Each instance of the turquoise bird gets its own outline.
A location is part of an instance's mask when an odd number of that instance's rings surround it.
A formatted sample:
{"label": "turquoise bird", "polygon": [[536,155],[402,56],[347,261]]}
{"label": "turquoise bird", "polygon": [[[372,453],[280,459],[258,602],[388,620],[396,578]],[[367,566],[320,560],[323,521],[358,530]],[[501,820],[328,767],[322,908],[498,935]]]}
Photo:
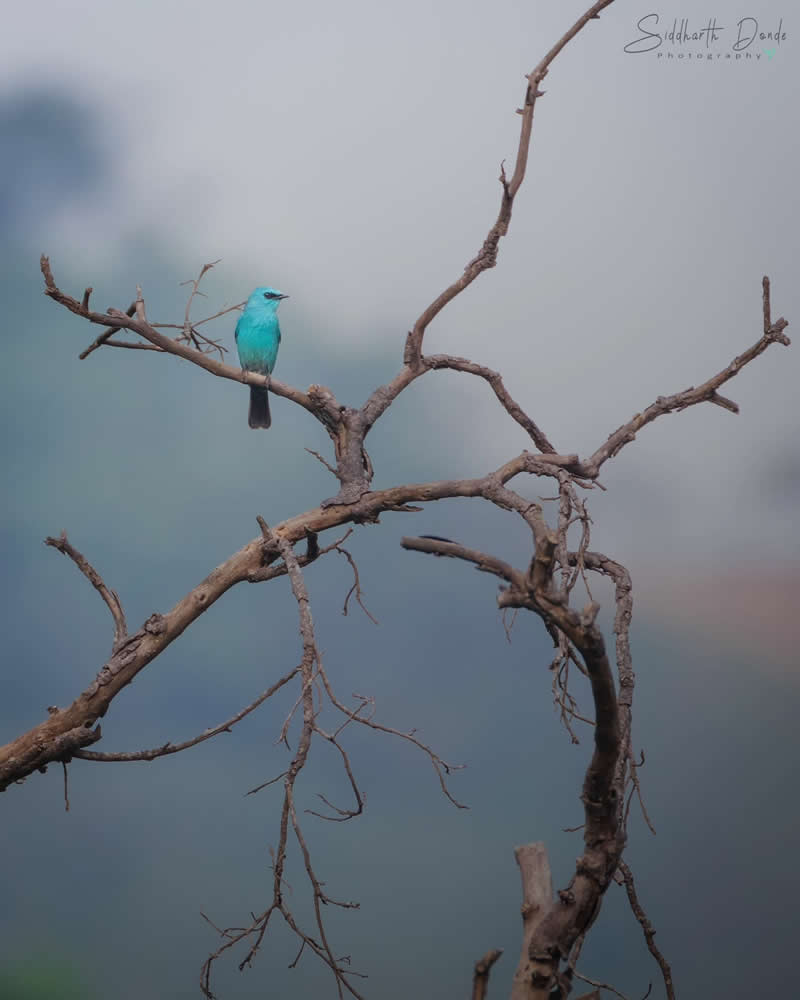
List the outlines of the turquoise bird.
{"label": "turquoise bird", "polygon": [[[281,335],[277,312],[281,300],[289,296],[269,287],[261,287],[254,290],[250,296],[235,329],[235,337],[241,369],[269,376],[274,368],[281,339]],[[271,424],[268,393],[267,387],[251,386],[248,422],[250,427],[268,429]]]}

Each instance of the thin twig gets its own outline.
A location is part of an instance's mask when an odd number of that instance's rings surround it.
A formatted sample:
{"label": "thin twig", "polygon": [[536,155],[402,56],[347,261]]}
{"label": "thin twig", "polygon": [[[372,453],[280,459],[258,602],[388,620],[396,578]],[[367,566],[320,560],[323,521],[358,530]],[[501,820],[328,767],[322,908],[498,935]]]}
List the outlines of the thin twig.
{"label": "thin twig", "polygon": [[199,285],[206,273],[212,269],[221,259],[204,264],[197,278],[182,283],[182,285],[191,284],[192,289],[186,304],[182,336],[175,340],[190,343],[199,351],[214,350],[218,351],[222,360],[223,350],[221,345],[216,342],[204,337],[195,330],[190,318],[191,308],[194,297],[198,295],[204,295],[199,289]]}
{"label": "thin twig", "polygon": [[615,994],[616,996],[620,997],[620,1000],[628,1000],[625,994],[614,987],[607,983],[594,980],[573,969],[572,974],[579,979],[586,983],[599,989],[604,989]]}
{"label": "thin twig", "polygon": [[[91,345],[79,354],[79,359],[84,360],[92,353],[100,347],[107,343],[110,337],[121,329],[118,325],[109,325],[92,343]],[[89,310],[88,307],[89,303],[88,296],[84,294],[84,298],[81,303],[79,313],[88,314]],[[126,316],[132,317],[135,313],[137,304],[133,301],[126,311]]]}
{"label": "thin twig", "polygon": [[660,967],[668,1000],[675,1000],[675,995],[672,978],[671,968],[654,942],[655,931],[645,912],[639,902],[635,887],[633,874],[630,868],[624,860],[620,860],[619,869],[622,875],[631,908],[643,931],[648,948]]}
{"label": "thin twig", "polygon": [[[70,805],[68,791],[68,767],[66,761],[62,761],[63,775],[65,810],[67,813],[70,809]],[[87,293],[91,291],[87,289]]]}
{"label": "thin twig", "polygon": [[345,598],[342,612],[343,616],[347,616],[348,612],[348,603],[351,595],[355,592],[357,602],[365,614],[373,624],[379,625],[378,621],[369,611],[363,602],[358,571],[356,564],[349,551],[340,546],[337,546],[337,551],[346,557],[353,571],[354,577],[354,581]]}
{"label": "thin twig", "polygon": [[[782,317],[773,324],[770,319],[769,279],[765,277],[762,282],[763,288],[764,332],[762,337],[748,349],[736,357],[723,369],[698,387],[692,387],[667,397],[659,396],[656,401],[611,434],[606,442],[587,460],[581,464],[582,473],[590,478],[596,476],[601,466],[610,458],[614,457],[627,444],[634,440],[637,433],[640,429],[666,413],[681,411],[691,406],[710,401],[722,405],[721,400],[717,393],[718,388],[737,375],[741,370],[775,343],[789,346],[792,342],[782,331],[790,324]],[[725,400],[725,408],[735,413],[739,412],[738,406],[730,400]]]}
{"label": "thin twig", "polygon": [[48,536],[45,540],[45,544],[56,549],[73,560],[73,561],[98,592],[109,609],[114,622],[114,649],[127,637],[127,628],[124,611],[119,598],[115,591],[107,587],[101,577],[84,556],[73,547],[68,541],[66,533],[62,531],[61,535],[57,538]]}
{"label": "thin twig", "polygon": [[109,339],[104,342],[104,346],[131,350],[150,351],[161,353],[165,353],[161,347],[146,343],[125,341],[118,341]]}
{"label": "thin twig", "polygon": [[337,478],[341,479],[341,474],[332,466],[327,461],[321,454],[314,450],[306,447],[305,450],[314,457],[332,474]]}
{"label": "thin twig", "polygon": [[107,753],[88,751],[76,751],[73,756],[90,761],[115,762],[151,761],[160,757],[180,752],[214,737],[223,732],[228,732],[240,721],[266,701],[297,674],[299,667],[295,667],[277,681],[252,702],[229,719],[189,740],[179,743],[168,742],[157,748],[131,752]]}

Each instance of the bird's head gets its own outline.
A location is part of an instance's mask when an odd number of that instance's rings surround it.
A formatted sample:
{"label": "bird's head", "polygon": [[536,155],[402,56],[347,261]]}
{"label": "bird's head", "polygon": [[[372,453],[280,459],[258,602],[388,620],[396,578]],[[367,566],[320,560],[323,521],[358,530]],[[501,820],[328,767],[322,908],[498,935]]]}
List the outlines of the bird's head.
{"label": "bird's head", "polygon": [[270,306],[276,309],[281,300],[289,296],[271,287],[264,286],[254,290],[249,297],[247,304],[247,308],[256,308]]}

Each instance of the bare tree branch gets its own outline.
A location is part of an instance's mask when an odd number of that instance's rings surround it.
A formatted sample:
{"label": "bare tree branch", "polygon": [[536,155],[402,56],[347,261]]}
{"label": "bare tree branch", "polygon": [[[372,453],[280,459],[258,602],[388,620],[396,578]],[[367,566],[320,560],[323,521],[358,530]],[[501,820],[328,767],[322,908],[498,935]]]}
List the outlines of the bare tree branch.
{"label": "bare tree branch", "polygon": [[[196,325],[191,322],[190,316],[193,299],[198,295],[204,295],[198,288],[203,278],[220,260],[218,259],[203,266],[197,278],[183,283],[192,285],[192,289],[186,304],[181,336],[177,338],[178,342],[192,343],[195,349],[204,353],[215,351],[219,353],[221,361],[225,350],[218,342],[205,337],[196,330]],[[217,315],[222,315],[236,307],[220,311]],[[155,328],[162,325],[154,324]]]}
{"label": "bare tree branch", "polygon": [[111,613],[114,623],[114,636],[113,649],[127,637],[127,628],[124,611],[119,598],[115,591],[108,588],[100,576],[82,554],[75,549],[68,541],[66,533],[62,532],[59,538],[49,537],[45,538],[45,544],[54,548],[71,558],[99,593]]}
{"label": "bare tree branch", "polygon": [[492,967],[503,954],[503,949],[494,949],[489,951],[479,960],[475,963],[473,981],[473,987],[472,1000],[486,1000],[488,993],[488,983],[490,972]]}
{"label": "bare tree branch", "polygon": [[627,996],[609,984],[602,982],[596,981],[580,973],[576,970],[573,970],[573,975],[584,982],[597,988],[595,991],[584,996],[600,999],[601,995],[597,990],[604,989],[613,993],[622,1000],[628,1000]]}
{"label": "bare tree branch", "polygon": [[[264,377],[251,372],[229,366],[192,347],[186,346],[182,343],[161,333],[145,320],[136,315],[136,304],[131,314],[112,309],[102,314],[83,308],[82,303],[63,292],[56,286],[48,258],[42,254],[40,265],[45,281],[45,294],[71,311],[92,323],[112,328],[110,334],[122,329],[131,330],[165,353],[174,355],[195,364],[216,376],[249,385],[264,386]],[[271,379],[270,390],[297,403],[313,413],[318,413],[309,395]]]}
{"label": "bare tree branch", "polygon": [[435,539],[428,537],[403,537],[400,544],[404,549],[442,556],[449,556],[474,563],[478,570],[496,575],[511,585],[517,585],[521,590],[524,586],[524,575],[506,563],[492,556],[443,539]]}
{"label": "bare tree branch", "polygon": [[675,1000],[675,995],[670,966],[656,945],[654,939],[655,931],[646,914],[640,904],[636,892],[633,874],[626,862],[620,860],[619,869],[623,878],[631,907],[642,928],[648,948],[660,967],[668,1000]]}
{"label": "bare tree branch", "polygon": [[[558,460],[562,456],[555,456],[555,449],[544,433],[509,394],[499,373],[463,358],[446,355],[427,355],[422,360],[425,367],[432,370],[445,369],[471,374],[484,379],[489,384],[498,400],[506,411],[530,436],[538,450],[554,457],[549,461]],[[577,456],[570,456],[573,462],[577,462]],[[562,464],[571,464],[568,460]]]}
{"label": "bare tree branch", "polygon": [[365,614],[373,624],[378,625],[379,623],[375,617],[370,613],[363,602],[358,571],[356,564],[351,554],[345,549],[337,545],[337,551],[344,555],[350,565],[354,575],[354,581],[344,600],[342,613],[345,617],[348,613],[348,604],[350,598],[355,591],[357,602]]}
{"label": "bare tree branch", "polygon": [[[449,801],[463,809],[446,786],[452,767],[415,735],[375,722],[375,698],[356,694],[349,706],[336,695],[318,649],[302,568],[334,549],[348,558],[355,580],[344,601],[344,612],[353,593],[364,610],[357,565],[338,540],[320,551],[318,534],[339,525],[376,523],[383,512],[414,512],[432,501],[460,497],[479,498],[521,518],[530,530],[529,545],[521,547],[519,566],[445,538],[429,536],[404,537],[405,549],[460,559],[502,580],[498,608],[531,611],[540,617],[554,643],[553,693],[566,729],[577,743],[572,723],[576,718],[592,726],[593,749],[582,787],[584,846],[569,883],[554,896],[547,854],[542,843],[517,850],[523,877],[523,949],[512,991],[513,1000],[545,1000],[570,993],[577,958],[612,878],[621,877],[649,948],[659,963],[670,1000],[674,997],[670,969],[653,942],[653,930],[636,897],[632,874],[622,858],[632,795],[641,795],[630,733],[634,677],[629,641],[632,606],[630,577],[624,567],[590,548],[591,519],[580,490],[598,486],[599,470],[655,418],[706,401],[737,414],[738,405],[718,390],[773,343],[789,345],[784,318],[772,322],[769,280],[762,281],[763,336],[702,385],[657,400],[618,429],[587,459],[557,451],[544,431],[509,394],[499,373],[463,357],[422,354],[425,332],[442,310],[496,262],[500,242],[509,229],[514,201],[526,175],[535,106],[553,59],[611,0],[598,0],[582,15],[526,77],[518,146],[511,178],[500,165],[501,207],[481,247],[459,276],[423,309],[405,340],[402,367],[388,384],[376,387],[361,408],[343,405],[329,388],[314,383],[304,392],[269,378],[270,390],[298,404],[323,425],[333,444],[334,464],[310,451],[338,479],[338,494],[272,528],[259,516],[260,535],[216,568],[167,613],[151,615],[134,635],[128,635],[120,600],[64,536],[46,542],[71,558],[102,596],[115,620],[113,653],[91,684],[66,709],[50,708],[49,718],[0,749],[0,790],[54,761],[63,762],[67,808],[66,763],[76,756],[95,761],[151,760],[186,749],[229,729],[290,681],[299,679],[299,691],[278,738],[287,746],[299,735],[287,768],[251,792],[282,781],[283,793],[269,905],[244,928],[215,928],[223,941],[203,966],[201,989],[210,998],[212,964],[227,950],[241,943],[247,950],[239,968],[251,964],[276,913],[301,941],[293,966],[308,948],[332,970],[338,993],[358,997],[348,959],[333,953],[322,917],[322,906],[356,907],[328,896],[314,869],[296,804],[297,786],[316,736],[336,749],[355,801],[349,809],[318,796],[331,813],[305,812],[327,821],[344,822],[359,816],[365,806],[342,735],[355,724],[404,739],[425,752]],[[231,719],[185,742],[129,753],[97,753],[82,749],[101,739],[99,724],[117,694],[235,584],[264,582],[287,575],[298,609],[302,659]],[[373,464],[365,446],[366,435],[404,389],[425,373],[443,368],[486,380],[503,410],[528,434],[539,454],[523,452],[481,477],[372,488]],[[251,386],[265,385],[265,377],[224,364],[222,344],[199,333],[196,327],[239,307],[231,306],[193,324],[190,313],[201,282],[213,264],[205,264],[192,284],[182,324],[149,323],[141,287],[127,310],[91,311],[89,286],[78,300],[58,289],[47,257],[41,257],[46,294],[71,312],[105,329],[79,357],[106,346],[170,354],[196,365],[213,375]],[[312,894],[316,926],[313,936],[299,926],[284,897],[290,834],[300,851]],[[617,684],[607,655],[591,584],[593,572],[614,581]],[[558,483],[557,495],[537,504],[509,486],[521,475],[547,478]],[[485,997],[490,969],[500,953],[491,951],[474,967],[473,998]],[[582,715],[570,686],[587,678],[594,716]],[[342,718],[331,732],[322,728],[319,715],[328,702]],[[579,580],[585,586],[589,601],[580,609],[569,602]],[[130,342],[111,338],[124,329],[141,339]],[[559,504],[549,521],[542,506],[553,500]],[[298,556],[293,546],[305,539],[306,553]]]}
{"label": "bare tree branch", "polygon": [[[556,56],[579,31],[613,0],[598,0],[561,38],[526,78],[526,86],[522,109],[518,109],[521,116],[520,136],[517,151],[514,171],[509,182],[502,164],[499,178],[502,189],[499,213],[479,252],[466,266],[462,275],[437,296],[420,315],[407,338],[404,353],[404,367],[389,384],[376,389],[363,406],[362,413],[365,433],[408,385],[429,368],[422,354],[423,339],[428,326],[444,307],[469,286],[482,272],[495,266],[500,239],[508,233],[514,200],[525,178],[536,100],[544,93],[538,89]],[[542,451],[555,452],[544,434],[531,426],[526,428]],[[515,417],[524,426],[521,410]]]}
{"label": "bare tree branch", "polygon": [[76,751],[72,756],[91,761],[116,762],[151,761],[159,757],[180,752],[207,740],[223,732],[230,732],[232,727],[261,705],[293,678],[297,673],[300,667],[295,667],[272,685],[250,704],[229,719],[189,740],[177,744],[168,742],[159,747],[147,750],[131,752],[107,753],[88,751]]}
{"label": "bare tree branch", "polygon": [[[250,940],[251,944],[239,968],[250,965],[259,949],[273,913],[279,912],[286,923],[301,940],[301,947],[294,965],[307,945],[334,973],[339,997],[346,989],[353,997],[364,1000],[348,979],[361,974],[345,967],[344,960],[335,956],[330,945],[322,916],[321,907],[330,904],[353,909],[359,904],[336,901],[326,893],[314,870],[308,848],[295,810],[295,784],[307,761],[313,735],[317,730],[313,695],[314,667],[320,665],[320,657],[315,638],[309,600],[299,562],[287,540],[271,532],[264,520],[260,519],[264,541],[275,544],[284,560],[294,596],[298,606],[303,653],[300,665],[293,672],[300,672],[302,679],[301,699],[303,708],[302,727],[297,749],[283,778],[284,794],[277,850],[273,853],[273,898],[268,908],[247,927],[236,930],[217,928],[224,942],[205,962],[201,974],[201,987],[206,997],[212,998],[210,979],[213,963],[227,950],[238,943]],[[313,890],[313,903],[320,942],[301,929],[283,897],[283,884],[290,824],[302,855],[307,875]],[[355,789],[355,784],[346,754],[344,754],[345,766]]]}
{"label": "bare tree branch", "polygon": [[788,347],[792,342],[783,332],[789,323],[781,317],[773,324],[770,320],[770,292],[769,279],[762,278],[764,311],[764,334],[755,344],[732,360],[724,369],[697,388],[693,387],[667,397],[661,396],[641,413],[636,415],[610,435],[607,441],[587,460],[579,466],[586,478],[594,478],[604,462],[613,457],[627,444],[634,440],[638,430],[665,413],[683,410],[690,406],[707,401],[712,402],[738,414],[738,405],[718,395],[717,389],[738,374],[741,369],[776,342]]}
{"label": "bare tree branch", "polygon": [[499,240],[508,232],[514,199],[524,180],[527,166],[536,99],[542,95],[539,86],[545,78],[554,59],[591,19],[595,18],[613,0],[598,0],[575,23],[551,49],[528,76],[521,114],[520,136],[514,170],[510,181],[506,180],[505,169],[501,166],[500,180],[502,188],[501,204],[497,220],[489,232],[479,253],[466,267],[463,275],[436,298],[424,311],[416,322],[407,342],[406,351],[407,364],[419,363],[424,334],[429,324],[447,304],[485,270],[496,265]]}
{"label": "bare tree branch", "polygon": [[[115,333],[119,331],[121,327],[111,324],[108,328],[101,333],[89,347],[79,354],[79,359],[84,360],[92,353],[100,347],[109,342],[109,338]],[[78,311],[79,313],[89,315],[89,295],[85,293]],[[126,315],[130,317],[134,315],[136,308],[135,302],[130,305],[126,311]],[[118,344],[114,346],[122,346]]]}
{"label": "bare tree branch", "polygon": [[585,815],[583,855],[577,861],[575,872],[567,888],[559,892],[558,901],[543,908],[531,929],[527,965],[517,976],[534,987],[530,998],[547,997],[557,979],[560,956],[568,955],[576,938],[585,931],[597,915],[603,895],[618,865],[624,845],[624,832],[620,830],[620,774],[618,762],[628,746],[621,740],[615,685],[606,654],[602,634],[595,624],[598,605],[590,604],[580,615],[568,607],[564,594],[554,590],[552,584],[552,558],[556,540],[546,533],[536,541],[536,555],[531,568],[525,573],[457,544],[428,539],[403,539],[404,547],[462,558],[503,577],[511,585],[497,597],[500,607],[525,607],[543,616],[548,616],[581,653],[590,682],[595,706],[594,752],[585,776],[582,797]]}

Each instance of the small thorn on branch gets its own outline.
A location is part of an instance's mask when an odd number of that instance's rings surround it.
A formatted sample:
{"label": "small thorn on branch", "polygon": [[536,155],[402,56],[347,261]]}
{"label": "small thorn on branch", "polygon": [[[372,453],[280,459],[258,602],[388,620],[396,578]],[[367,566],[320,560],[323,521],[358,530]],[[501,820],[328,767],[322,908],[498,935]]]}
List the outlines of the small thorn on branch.
{"label": "small thorn on branch", "polygon": [[83,312],[88,312],[89,308],[89,300],[91,295],[94,289],[90,286],[85,289],[81,304],[81,308]]}

